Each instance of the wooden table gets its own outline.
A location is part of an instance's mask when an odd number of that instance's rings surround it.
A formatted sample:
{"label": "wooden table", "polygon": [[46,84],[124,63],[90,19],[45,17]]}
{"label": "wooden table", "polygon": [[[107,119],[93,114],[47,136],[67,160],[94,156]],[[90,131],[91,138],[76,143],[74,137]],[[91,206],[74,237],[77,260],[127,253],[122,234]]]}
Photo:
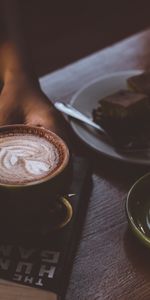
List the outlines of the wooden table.
{"label": "wooden table", "polygon": [[[133,236],[129,231],[124,208],[125,203],[124,198],[132,184],[137,178],[149,170],[149,168],[130,165],[105,158],[99,155],[95,157],[94,153],[81,144],[75,142],[73,146],[82,148],[82,153],[88,156],[93,163],[93,188],[80,241],[74,262],[72,273],[65,300],[126,300],[133,299],[150,300],[150,251],[142,246]],[[41,83],[43,89],[52,100],[60,99],[69,101],[74,93],[78,90],[85,84],[101,75],[106,75],[112,72],[121,70],[138,69],[150,69],[150,30],[147,30],[112,46],[83,59],[75,63],[42,78]]]}
{"label": "wooden table", "polygon": [[[148,171],[149,168],[136,166],[112,160],[99,155],[96,155],[80,142],[76,143],[76,137],[73,145],[76,152],[80,145],[81,153],[87,156],[93,163],[93,188],[88,207],[84,225],[74,262],[71,276],[66,296],[66,300],[136,300],[150,300],[150,251],[142,246],[133,236],[129,231],[124,208],[125,203],[124,198],[133,182],[141,175]],[[126,40],[92,55],[73,64],[44,77],[40,81],[43,89],[48,96],[54,101],[59,99],[69,101],[74,93],[78,90],[85,84],[101,75],[106,75],[112,72],[120,70],[137,69],[148,69],[150,66],[150,29]]]}

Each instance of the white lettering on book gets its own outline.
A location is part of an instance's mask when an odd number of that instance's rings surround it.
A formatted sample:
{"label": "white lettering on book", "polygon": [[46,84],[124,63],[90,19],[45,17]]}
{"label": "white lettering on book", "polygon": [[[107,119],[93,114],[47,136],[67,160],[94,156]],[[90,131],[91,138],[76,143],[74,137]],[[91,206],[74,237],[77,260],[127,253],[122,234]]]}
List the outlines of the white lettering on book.
{"label": "white lettering on book", "polygon": [[13,279],[14,280],[20,282],[22,281],[22,275],[18,274],[14,274]]}
{"label": "white lettering on book", "polygon": [[[29,285],[44,286],[44,281],[46,278],[51,279],[53,278],[57,267],[58,261],[59,263],[60,252],[47,250],[45,249],[41,251],[38,249],[27,249],[23,247],[19,246],[18,249],[16,246],[8,245],[0,245],[0,271],[4,271],[12,273],[13,271],[12,280],[28,284]],[[17,259],[21,261],[17,261],[15,265],[14,263],[17,260],[13,260],[13,257]],[[34,260],[34,255],[38,259]],[[33,264],[32,261],[32,256],[33,258]],[[36,264],[37,261],[37,266]]]}
{"label": "white lettering on book", "polygon": [[12,246],[8,245],[7,246],[1,245],[0,248],[0,254],[2,254],[4,256],[9,257],[11,253],[12,249]]}
{"label": "white lettering on book", "polygon": [[37,282],[34,284],[38,286],[43,286],[43,283],[42,278],[39,278]]}
{"label": "white lettering on book", "polygon": [[9,259],[1,258],[0,261],[0,269],[2,270],[6,270],[4,271],[8,270],[10,264],[10,260]]}
{"label": "white lettering on book", "polygon": [[32,263],[24,262],[19,262],[17,266],[16,271],[18,273],[30,274],[32,270],[33,264]]}
{"label": "white lettering on book", "polygon": [[27,283],[32,284],[34,279],[34,278],[29,276],[25,276],[24,282]]}
{"label": "white lettering on book", "polygon": [[42,260],[43,262],[54,263],[52,264],[57,264],[59,259],[60,254],[59,252],[44,250],[41,252]]}
{"label": "white lettering on book", "polygon": [[21,247],[19,247],[19,251],[20,253],[21,259],[25,260],[29,258],[35,251],[35,249],[28,249],[30,250],[26,249],[25,249]]}
{"label": "white lettering on book", "polygon": [[41,276],[41,277],[45,275],[46,273],[48,277],[49,278],[53,278],[54,274],[56,268],[53,266],[48,266],[47,268],[47,266],[43,264],[43,266],[42,264],[39,272],[39,276]]}

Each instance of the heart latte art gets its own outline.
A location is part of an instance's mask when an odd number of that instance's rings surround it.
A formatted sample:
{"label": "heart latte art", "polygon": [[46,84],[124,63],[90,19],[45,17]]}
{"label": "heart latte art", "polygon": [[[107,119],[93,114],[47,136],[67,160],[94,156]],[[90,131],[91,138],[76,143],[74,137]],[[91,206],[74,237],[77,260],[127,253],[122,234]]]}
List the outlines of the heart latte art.
{"label": "heart latte art", "polygon": [[60,154],[57,145],[44,137],[39,136],[34,134],[22,133],[5,133],[0,136],[0,184],[6,184],[13,185],[24,184],[32,182],[37,181],[49,175],[57,169],[59,164],[60,158]]}

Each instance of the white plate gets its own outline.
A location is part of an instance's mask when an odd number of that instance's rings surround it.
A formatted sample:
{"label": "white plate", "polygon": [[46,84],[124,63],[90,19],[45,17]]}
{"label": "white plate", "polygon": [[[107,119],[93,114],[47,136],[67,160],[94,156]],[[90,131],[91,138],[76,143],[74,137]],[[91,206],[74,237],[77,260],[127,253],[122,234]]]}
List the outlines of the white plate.
{"label": "white plate", "polygon": [[[96,108],[100,99],[121,89],[127,89],[126,79],[131,76],[139,74],[143,71],[139,70],[132,70],[130,71],[117,72],[109,75],[110,76],[101,77],[85,86],[75,94],[71,101],[71,104],[80,111],[86,115],[92,118],[92,112],[94,108]],[[71,123],[72,127],[77,135],[89,146],[98,152],[107,156],[127,162],[135,163],[140,164],[146,165],[150,165],[150,153],[147,151],[145,154],[144,152],[138,153],[130,153],[126,154],[117,152],[117,151],[110,142],[106,139],[101,137],[96,131],[96,130],[84,124],[82,124],[75,120],[71,119]]]}

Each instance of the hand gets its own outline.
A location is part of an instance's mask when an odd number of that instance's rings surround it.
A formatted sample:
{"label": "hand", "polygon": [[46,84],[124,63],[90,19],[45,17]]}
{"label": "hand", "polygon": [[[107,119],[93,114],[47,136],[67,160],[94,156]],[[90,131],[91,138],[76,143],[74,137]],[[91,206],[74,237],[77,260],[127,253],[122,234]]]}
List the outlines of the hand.
{"label": "hand", "polygon": [[18,79],[14,79],[9,82],[5,83],[0,96],[0,126],[4,125],[22,123],[37,126],[41,126],[49,129],[57,134],[66,140],[66,123],[61,114],[57,111],[49,100],[40,89],[38,85],[31,84],[28,80],[22,80]]}

